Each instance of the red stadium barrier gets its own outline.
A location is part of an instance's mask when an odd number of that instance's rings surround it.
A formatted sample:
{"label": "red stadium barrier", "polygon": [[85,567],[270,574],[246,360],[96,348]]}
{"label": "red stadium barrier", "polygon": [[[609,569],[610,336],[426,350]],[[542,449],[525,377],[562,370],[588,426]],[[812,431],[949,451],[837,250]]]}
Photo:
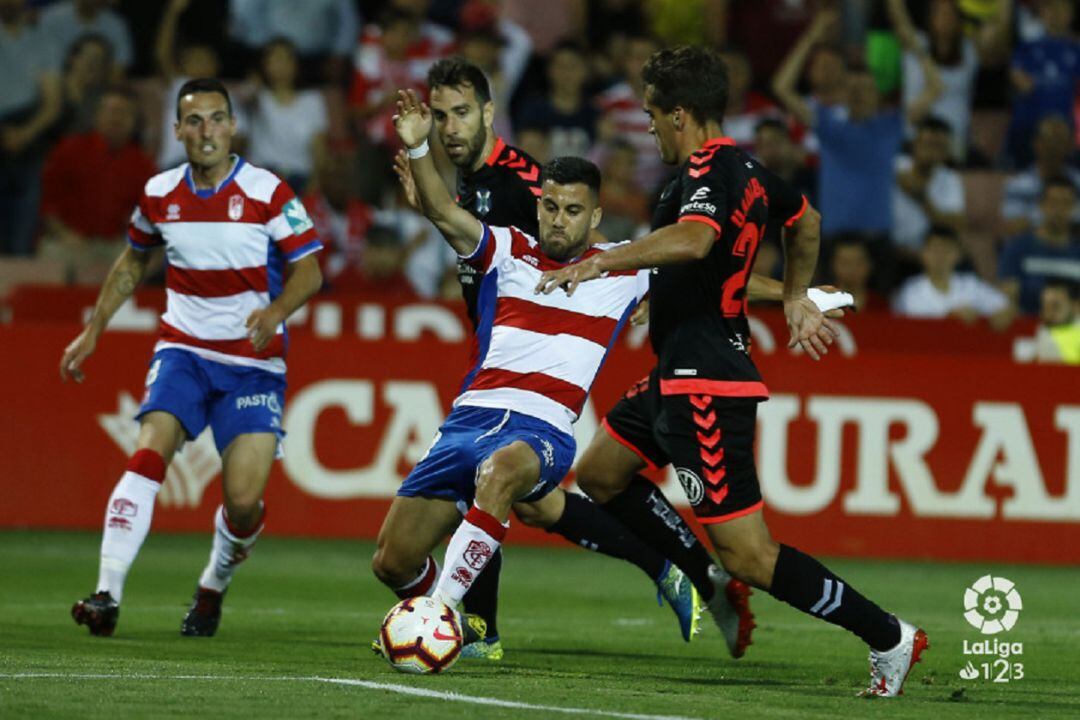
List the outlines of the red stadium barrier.
{"label": "red stadium barrier", "polygon": [[[1008,359],[1011,339],[949,323],[871,322],[857,317],[848,322],[848,355],[836,352],[819,364],[784,350],[782,316],[758,315],[756,357],[773,397],[760,408],[758,454],[770,525],[776,537],[818,554],[1071,563],[1080,561],[1080,378],[1075,368],[1019,365]],[[273,534],[373,538],[398,483],[425,450],[456,391],[463,369],[465,346],[441,340],[457,316],[437,306],[338,306],[339,325],[318,317],[317,303],[292,342],[286,415],[287,457],[275,470],[267,496]],[[154,335],[146,332],[109,332],[86,367],[88,378],[83,385],[62,385],[56,372],[61,350],[79,329],[69,318],[31,321],[16,311],[16,323],[0,326],[0,379],[4,401],[0,454],[4,459],[0,527],[99,528],[106,500],[135,440],[136,426],[130,419],[140,399]],[[220,494],[216,453],[208,433],[186,447],[173,464],[154,519],[157,529],[208,531]],[[578,429],[579,443],[587,442],[601,414],[652,365],[651,353],[632,336],[619,344],[602,371]],[[562,541],[517,524],[509,537],[520,542]],[[666,491],[682,501],[681,489],[665,475]]]}

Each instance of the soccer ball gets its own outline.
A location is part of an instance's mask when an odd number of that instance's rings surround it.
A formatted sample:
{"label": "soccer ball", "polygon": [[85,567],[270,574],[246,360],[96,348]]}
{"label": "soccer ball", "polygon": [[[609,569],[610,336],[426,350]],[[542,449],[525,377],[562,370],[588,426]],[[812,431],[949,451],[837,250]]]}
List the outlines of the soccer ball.
{"label": "soccer ball", "polygon": [[393,668],[401,672],[416,674],[426,674],[443,672],[449,669],[459,657],[463,644],[463,636],[458,614],[442,602],[429,597],[416,597],[403,600],[389,610],[381,626],[380,637],[384,657]]}

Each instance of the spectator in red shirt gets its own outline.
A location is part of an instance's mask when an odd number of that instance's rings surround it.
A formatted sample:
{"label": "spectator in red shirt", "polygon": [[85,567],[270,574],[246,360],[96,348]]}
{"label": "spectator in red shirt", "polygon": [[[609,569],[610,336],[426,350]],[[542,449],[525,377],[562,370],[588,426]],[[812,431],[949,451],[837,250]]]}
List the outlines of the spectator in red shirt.
{"label": "spectator in red shirt", "polygon": [[41,256],[59,259],[67,264],[69,278],[97,282],[112,262],[124,241],[125,227],[145,183],[156,171],[154,163],[136,141],[137,106],[134,96],[125,88],[113,87],[104,92],[98,103],[93,131],[64,137],[47,158],[43,175],[42,219],[43,231],[39,247]]}
{"label": "spectator in red shirt", "polygon": [[450,32],[426,22],[408,9],[391,4],[383,12],[377,25],[367,25],[361,35],[354,56],[353,76],[349,96],[353,116],[361,136],[366,135],[375,144],[396,144],[392,121],[398,89],[410,87],[426,93],[425,85],[427,68],[436,61],[450,54],[454,46],[454,38]]}

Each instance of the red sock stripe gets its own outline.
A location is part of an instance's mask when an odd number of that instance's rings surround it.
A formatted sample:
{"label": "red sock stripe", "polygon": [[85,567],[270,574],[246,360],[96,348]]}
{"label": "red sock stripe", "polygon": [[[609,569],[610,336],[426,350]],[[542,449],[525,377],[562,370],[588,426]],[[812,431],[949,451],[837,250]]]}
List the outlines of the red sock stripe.
{"label": "red sock stripe", "polygon": [[429,595],[438,578],[438,564],[430,554],[427,559],[426,564],[420,576],[411,583],[403,587],[394,589],[395,594],[401,599],[405,599]]}
{"label": "red sock stripe", "polygon": [[145,448],[136,451],[128,460],[127,470],[155,482],[162,483],[165,477],[166,467],[163,457],[153,449]]}
{"label": "red sock stripe", "polygon": [[507,530],[494,516],[484,511],[474,504],[465,516],[465,521],[470,523],[483,531],[498,542],[502,542],[506,534]]}

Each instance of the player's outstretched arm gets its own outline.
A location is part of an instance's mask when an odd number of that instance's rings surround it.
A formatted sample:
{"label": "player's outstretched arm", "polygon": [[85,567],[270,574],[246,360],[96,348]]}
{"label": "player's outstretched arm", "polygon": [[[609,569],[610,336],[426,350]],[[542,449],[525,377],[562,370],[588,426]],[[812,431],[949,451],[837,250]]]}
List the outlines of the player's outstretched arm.
{"label": "player's outstretched arm", "polygon": [[789,232],[784,234],[785,268],[783,286],[783,299],[785,315],[791,336],[788,347],[800,347],[815,361],[828,352],[828,346],[835,340],[835,332],[821,311],[807,295],[808,288],[816,267],[820,242],[820,215],[813,207],[808,207],[804,214],[797,220]]}
{"label": "player's outstretched arm", "polygon": [[263,350],[275,336],[279,326],[321,288],[322,277],[316,254],[312,253],[288,265],[286,282],[280,295],[268,306],[252,312],[246,320],[246,324],[253,347],[257,351]]}
{"label": "player's outstretched arm", "polygon": [[432,127],[432,113],[425,103],[420,102],[412,90],[402,90],[398,92],[397,112],[394,116],[394,123],[397,133],[408,150],[409,166],[420,207],[427,218],[432,221],[459,255],[470,255],[476,248],[483,232],[483,226],[475,217],[455,204],[438,173],[428,149],[428,140]]}
{"label": "player's outstretched arm", "polygon": [[65,349],[60,362],[60,376],[65,382],[70,378],[82,383],[84,376],[80,366],[95,350],[98,339],[107,326],[111,318],[125,301],[130,297],[145,274],[150,258],[150,252],[135,249],[127,246],[113,265],[102,287],[89,322],[83,330]]}
{"label": "player's outstretched arm", "polygon": [[[808,291],[808,296],[828,318],[841,318],[845,315],[844,308],[851,308],[855,310],[853,297],[835,286],[827,285],[811,287]],[[783,282],[757,273],[751,273],[746,288],[746,294],[748,301],[752,303],[775,302],[779,303],[783,301]]]}
{"label": "player's outstretched arm", "polygon": [[663,227],[635,241],[593,256],[581,262],[572,264],[558,270],[543,273],[535,291],[539,293],[549,294],[557,288],[564,287],[569,297],[580,283],[600,277],[605,272],[639,269],[699,260],[707,255],[716,237],[716,232],[711,226],[697,222],[684,222]]}

